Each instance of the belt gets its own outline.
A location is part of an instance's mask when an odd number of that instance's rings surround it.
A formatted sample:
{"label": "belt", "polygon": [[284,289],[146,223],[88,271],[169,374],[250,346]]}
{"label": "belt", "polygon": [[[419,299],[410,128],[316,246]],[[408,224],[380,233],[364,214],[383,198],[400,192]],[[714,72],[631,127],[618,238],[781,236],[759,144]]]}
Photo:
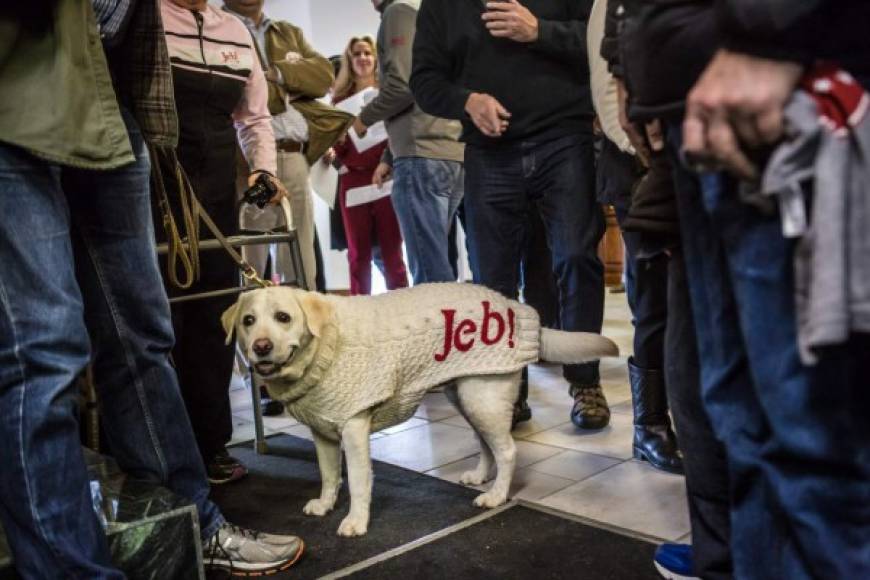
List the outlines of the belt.
{"label": "belt", "polygon": [[278,151],[292,153],[303,153],[306,147],[306,143],[304,143],[288,139],[280,139],[276,141],[276,148]]}

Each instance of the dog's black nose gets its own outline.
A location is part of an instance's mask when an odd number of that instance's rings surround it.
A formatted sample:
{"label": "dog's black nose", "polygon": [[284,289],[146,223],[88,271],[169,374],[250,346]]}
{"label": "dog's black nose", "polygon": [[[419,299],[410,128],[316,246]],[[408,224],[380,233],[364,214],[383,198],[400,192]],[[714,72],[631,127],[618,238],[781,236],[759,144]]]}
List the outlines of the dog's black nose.
{"label": "dog's black nose", "polygon": [[272,342],[268,339],[257,339],[253,344],[252,349],[255,354],[262,357],[267,355],[273,350],[273,346]]}

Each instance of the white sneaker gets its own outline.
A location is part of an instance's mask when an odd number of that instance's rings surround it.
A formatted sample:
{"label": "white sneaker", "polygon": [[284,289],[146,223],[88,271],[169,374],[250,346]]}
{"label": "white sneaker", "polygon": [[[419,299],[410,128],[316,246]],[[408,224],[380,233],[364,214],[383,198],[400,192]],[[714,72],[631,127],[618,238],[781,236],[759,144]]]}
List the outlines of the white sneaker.
{"label": "white sneaker", "polygon": [[260,576],[289,568],[301,557],[304,549],[304,542],[298,536],[270,534],[247,529],[225,522],[212,537],[203,544],[203,560],[206,569],[219,569],[228,570],[232,576]]}

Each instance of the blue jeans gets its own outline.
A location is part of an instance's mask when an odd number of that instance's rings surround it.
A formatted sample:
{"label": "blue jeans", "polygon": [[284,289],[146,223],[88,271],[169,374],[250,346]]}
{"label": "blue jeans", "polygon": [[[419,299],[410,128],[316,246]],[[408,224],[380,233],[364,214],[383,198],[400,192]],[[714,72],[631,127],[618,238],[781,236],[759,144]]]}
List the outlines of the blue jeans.
{"label": "blue jeans", "polygon": [[733,576],[730,543],[730,516],[728,467],[725,448],[716,438],[702,400],[700,369],[696,334],[683,252],[679,246],[672,250],[668,260],[667,281],[667,314],[664,351],[664,364],[666,389],[679,445],[682,452],[691,532],[693,575],[708,580],[731,580]]}
{"label": "blue jeans", "polygon": [[[604,287],[603,266],[597,254],[597,246],[604,232],[604,216],[595,198],[595,176],[592,139],[588,136],[574,135],[541,142],[521,142],[500,147],[467,146],[465,155],[466,191],[465,207],[470,265],[476,282],[496,290],[509,297],[517,297],[520,259],[526,242],[528,209],[536,202],[544,225],[559,290],[559,317],[562,330],[600,332],[603,321]],[[598,362],[579,365],[564,365],[564,375],[571,383],[594,384],[599,382]]]}
{"label": "blue jeans", "polygon": [[0,461],[4,471],[0,483],[0,513],[20,574],[25,578],[123,578],[112,566],[104,534],[93,510],[79,432],[75,378],[93,357],[96,384],[101,404],[101,419],[112,455],[130,476],[159,483],[197,504],[204,539],[212,535],[224,520],[217,507],[207,499],[209,488],[168,355],[173,343],[168,303],[157,266],[149,193],[149,161],[142,137],[132,120],[125,116],[137,162],[112,171],[88,171],[53,165],[16,147],[0,143],[0,260],[4,270],[0,280]]}
{"label": "blue jeans", "polygon": [[[848,344],[827,349],[816,367],[802,366],[797,349],[793,268],[794,243],[782,237],[779,216],[766,216],[740,202],[736,183],[717,173],[698,178],[678,168],[676,177],[687,270],[701,363],[702,396],[716,435],[725,445],[729,464],[732,528],[731,543],[735,577],[745,579],[869,578],[870,574],[870,391],[862,363],[870,349],[870,338],[855,336]],[[679,149],[679,131],[671,131],[673,150]]]}
{"label": "blue jeans", "polygon": [[394,160],[392,200],[406,247],[410,269],[414,284],[455,281],[456,277],[448,256],[448,237],[453,219],[463,196],[463,168],[460,162],[417,157],[401,157]]}

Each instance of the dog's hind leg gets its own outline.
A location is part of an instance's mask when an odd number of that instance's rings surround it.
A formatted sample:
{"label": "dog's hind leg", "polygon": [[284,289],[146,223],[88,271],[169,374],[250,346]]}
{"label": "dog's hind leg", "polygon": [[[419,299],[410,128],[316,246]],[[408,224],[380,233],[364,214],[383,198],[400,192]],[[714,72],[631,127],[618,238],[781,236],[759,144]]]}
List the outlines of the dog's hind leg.
{"label": "dog's hind leg", "polygon": [[303,511],[306,515],[323,516],[334,508],[341,482],[341,452],[340,443],[327,438],[316,431],[312,430],[322,485],[320,498],[312,499],[304,506]]}
{"label": "dog's hind leg", "polygon": [[475,469],[467,471],[461,474],[459,480],[460,484],[473,486],[482,484],[489,480],[494,462],[493,454],[488,445],[466,415],[458,397],[456,384],[452,383],[444,389],[445,394],[450,402],[454,405],[473,428],[480,447],[479,461]]}
{"label": "dog's hind leg", "polygon": [[464,485],[473,486],[483,484],[491,479],[491,474],[494,463],[494,459],[493,454],[488,445],[481,435],[476,432],[475,434],[480,446],[480,451],[478,463],[474,469],[465,472],[460,475],[459,482]]}
{"label": "dog's hind leg", "polygon": [[366,534],[368,525],[372,486],[372,471],[370,455],[370,429],[371,415],[367,410],[349,419],[342,432],[342,436],[347,464],[348,477],[350,492],[350,512],[343,520],[338,529],[338,535],[346,537],[361,536]]}
{"label": "dog's hind leg", "polygon": [[516,445],[510,432],[512,419],[513,405],[518,394],[521,375],[519,371],[511,374],[474,377],[463,377],[457,381],[457,396],[462,412],[486,445],[491,450],[497,469],[496,477],[491,489],[474,499],[475,506],[491,508],[506,502],[515,467],[516,457]]}

